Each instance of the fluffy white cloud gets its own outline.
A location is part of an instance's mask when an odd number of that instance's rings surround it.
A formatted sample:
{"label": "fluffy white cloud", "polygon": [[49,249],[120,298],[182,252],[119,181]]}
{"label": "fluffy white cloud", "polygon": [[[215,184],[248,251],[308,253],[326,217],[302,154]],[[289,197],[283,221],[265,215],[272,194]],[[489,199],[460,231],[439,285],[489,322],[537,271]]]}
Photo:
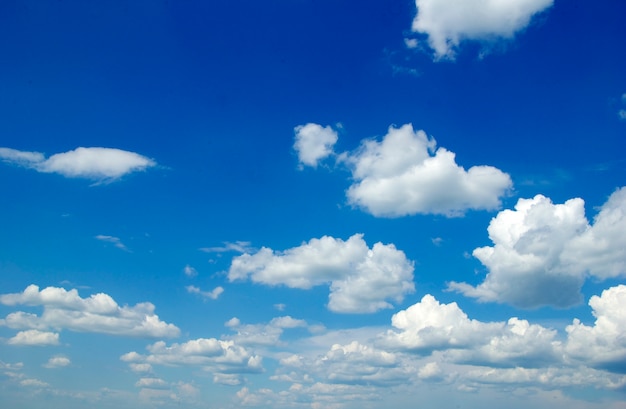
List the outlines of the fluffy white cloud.
{"label": "fluffy white cloud", "polygon": [[21,293],[8,294],[0,295],[0,303],[9,306],[21,305],[34,306],[43,306],[43,312],[41,316],[20,311],[11,313],[4,319],[0,320],[0,324],[13,328],[30,328],[40,330],[50,328],[59,329],[68,329],[73,331],[103,333],[115,335],[146,337],[175,337],[179,335],[180,331],[175,325],[162,322],[154,312],[155,306],[150,303],[141,303],[132,307],[126,306],[120,307],[109,295],[102,293],[92,295],[88,298],[81,298],[76,289],[68,291],[63,288],[53,287],[48,287],[40,291],[38,286],[30,285]]}
{"label": "fluffy white cloud", "polygon": [[7,148],[0,148],[0,158],[6,162],[30,168],[42,173],[55,173],[72,178],[85,178],[102,182],[116,180],[129,173],[141,171],[156,165],[155,161],[136,153],[113,148],[91,147],[80,147],[71,151],[55,154],[46,159],[42,153],[36,152],[28,152]]}
{"label": "fluffy white cloud", "polygon": [[568,336],[566,351],[569,357],[576,362],[582,362],[588,365],[626,374],[626,311],[624,307],[626,303],[626,285],[620,285],[603,291],[601,296],[592,296],[589,303],[593,310],[593,314],[596,320],[593,326],[586,326],[577,319],[570,325],[566,329]]}
{"label": "fluffy white cloud", "polygon": [[192,294],[196,294],[200,295],[203,299],[207,299],[216,300],[224,291],[224,289],[220,286],[219,286],[208,292],[207,291],[203,291],[199,288],[192,285],[186,287],[187,292]]}
{"label": "fluffy white cloud", "polygon": [[565,307],[578,303],[582,300],[580,289],[587,274],[601,279],[626,275],[626,229],[626,187],[615,191],[601,208],[592,225],[586,220],[583,200],[579,198],[571,199],[562,204],[554,204],[546,197],[538,195],[531,199],[520,199],[513,210],[503,210],[489,223],[488,234],[494,245],[475,249],[473,254],[490,270],[484,282],[475,287],[465,283],[450,283],[449,288],[483,301],[505,302],[521,308],[530,308],[546,305]]}
{"label": "fluffy white cloud", "polygon": [[391,324],[397,329],[388,331],[381,339],[382,344],[392,348],[427,355],[436,350],[447,351],[445,357],[452,362],[479,365],[518,366],[531,367],[560,361],[561,344],[556,337],[558,332],[514,317],[505,322],[495,322],[487,323],[469,319],[456,303],[440,304],[432,295],[425,295],[420,302],[393,315]]}
{"label": "fluffy white cloud", "polygon": [[319,161],[333,154],[333,148],[338,139],[337,132],[329,126],[323,127],[317,124],[311,123],[298,126],[294,128],[295,134],[295,138],[294,149],[296,150],[300,164],[313,167],[317,167]]}
{"label": "fluffy white cloud", "polygon": [[120,357],[122,361],[134,364],[166,365],[171,366],[199,366],[215,374],[238,374],[263,372],[262,358],[231,340],[218,340],[214,338],[198,338],[181,344],[177,343],[168,346],[162,340],[147,347],[149,354],[143,355],[133,351],[125,354]]}
{"label": "fluffy white cloud", "polygon": [[455,163],[455,154],[443,148],[437,148],[435,140],[427,136],[423,130],[415,131],[410,123],[398,128],[390,127],[382,141],[367,140],[353,153],[345,153],[339,156],[351,169],[354,182],[347,191],[348,202],[361,208],[375,216],[384,217],[397,217],[418,214],[439,214],[447,216],[458,216],[469,210],[492,210],[501,207],[500,198],[508,192],[513,185],[509,175],[492,166],[474,166],[466,170]]}
{"label": "fluffy white cloud", "polygon": [[70,359],[64,356],[53,356],[43,366],[47,368],[58,368],[67,366],[71,364],[71,363]]}
{"label": "fluffy white cloud", "polygon": [[376,243],[370,250],[360,234],[355,234],[346,241],[327,236],[312,240],[297,247],[280,252],[265,247],[253,254],[244,254],[233,259],[228,274],[229,281],[250,279],[254,282],[270,285],[285,285],[291,288],[309,289],[315,286],[330,283],[330,290],[328,307],[331,311],[345,313],[368,313],[392,307],[388,300],[400,302],[405,294],[414,292],[413,275],[413,264],[408,260],[403,252],[398,250],[391,244]]}
{"label": "fluffy white cloud", "polygon": [[428,35],[428,45],[435,51],[436,58],[448,57],[453,59],[455,50],[464,40],[492,41],[501,38],[513,38],[516,33],[526,27],[534,15],[547,9],[553,4],[553,0],[415,0],[417,8],[417,14],[412,25],[412,31]]}
{"label": "fluffy white cloud", "polygon": [[59,345],[59,333],[35,330],[27,330],[25,331],[21,331],[7,341],[8,344],[13,345],[43,346],[52,345]]}

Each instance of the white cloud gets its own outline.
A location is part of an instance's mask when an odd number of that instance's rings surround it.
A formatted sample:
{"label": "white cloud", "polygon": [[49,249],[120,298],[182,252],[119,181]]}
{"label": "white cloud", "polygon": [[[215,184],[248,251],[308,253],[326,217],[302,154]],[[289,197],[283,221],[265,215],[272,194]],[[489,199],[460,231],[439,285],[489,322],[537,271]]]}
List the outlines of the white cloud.
{"label": "white cloud", "polygon": [[208,292],[207,291],[203,291],[199,288],[192,285],[186,287],[187,292],[192,294],[196,294],[200,295],[203,299],[207,299],[216,300],[224,291],[224,290],[221,286],[215,287],[212,291]]}
{"label": "white cloud", "polygon": [[216,253],[233,252],[244,253],[249,252],[255,250],[251,247],[251,243],[247,241],[236,241],[234,242],[223,242],[224,246],[208,247],[200,248],[200,252],[201,251],[208,253]]}
{"label": "white cloud", "polygon": [[127,251],[131,251],[120,241],[122,240],[117,237],[105,235],[98,235],[94,237],[97,239],[97,240],[113,244],[116,247],[122,250]]}
{"label": "white cloud", "polygon": [[147,347],[149,354],[143,355],[133,351],[120,356],[121,361],[132,363],[141,363],[153,365],[184,366],[199,366],[212,373],[233,374],[263,372],[262,359],[259,355],[254,355],[247,349],[230,340],[218,340],[214,338],[198,338],[181,344],[177,343],[168,346],[162,340]]}
{"label": "white cloud", "polygon": [[133,372],[140,373],[148,373],[152,372],[152,367],[150,364],[144,363],[131,363],[130,362],[129,367]]}
{"label": "white cloud", "polygon": [[428,138],[424,131],[415,131],[410,123],[399,128],[390,127],[382,141],[365,140],[357,152],[340,154],[340,160],[346,163],[351,169],[354,182],[347,191],[348,203],[361,208],[377,217],[397,217],[418,214],[441,214],[449,217],[463,215],[466,210],[492,210],[501,207],[500,198],[508,192],[513,185],[509,175],[492,166],[473,166],[467,171],[455,163],[455,154],[443,148],[437,148],[435,140]]}
{"label": "white cloud", "polygon": [[68,358],[64,356],[53,356],[43,366],[47,368],[56,368],[65,367],[71,364],[71,360]]}
{"label": "white cloud", "polygon": [[198,274],[197,270],[193,267],[189,265],[186,265],[183,270],[183,271],[186,276],[191,278],[197,276]]}
{"label": "white cloud", "polygon": [[573,323],[566,328],[568,335],[566,350],[569,357],[576,362],[582,362],[588,365],[621,373],[626,373],[626,318],[626,312],[624,308],[626,304],[626,285],[620,285],[603,291],[601,296],[592,296],[589,303],[593,310],[593,314],[596,319],[593,326],[586,326],[576,319]]}
{"label": "white cloud", "polygon": [[291,288],[307,289],[324,284],[330,284],[330,290],[328,307],[331,311],[345,313],[368,313],[391,307],[390,301],[400,302],[405,294],[414,292],[413,275],[413,264],[408,260],[403,252],[398,250],[391,244],[376,243],[370,250],[360,234],[355,234],[346,241],[328,236],[312,240],[297,247],[280,252],[265,247],[254,254],[244,254],[233,259],[228,274],[229,281],[250,279],[254,282],[270,285],[285,285]]}
{"label": "white cloud", "polygon": [[586,276],[590,275],[600,279],[624,276],[626,272],[626,223],[626,187],[615,191],[601,208],[592,225],[586,220],[583,200],[579,198],[571,199],[562,204],[554,204],[546,197],[538,195],[531,199],[520,199],[513,210],[502,210],[490,223],[488,228],[489,236],[494,245],[475,249],[473,253],[489,270],[484,282],[475,287],[465,283],[450,283],[449,288],[480,300],[508,303],[521,308],[532,308],[544,305],[567,307],[582,301],[580,290]]}
{"label": "white cloud", "polygon": [[295,139],[294,148],[298,155],[300,166],[307,165],[305,166],[317,167],[319,161],[333,154],[333,148],[338,139],[337,132],[329,126],[323,127],[320,125],[312,123],[298,126],[294,128],[295,134]]}
{"label": "white cloud", "polygon": [[46,159],[42,153],[20,151],[8,148],[0,148],[0,158],[6,162],[30,168],[42,173],[56,173],[71,178],[84,178],[102,182],[114,181],[129,173],[145,170],[150,167],[156,166],[156,162],[136,153],[113,148],[91,147],[80,147],[71,151],[55,154]]}
{"label": "white cloud", "polygon": [[21,293],[8,294],[0,295],[0,303],[9,306],[21,305],[34,306],[43,306],[43,312],[41,316],[20,311],[9,314],[0,324],[13,328],[32,328],[40,330],[50,328],[59,329],[68,329],[72,331],[102,333],[114,335],[145,337],[175,337],[179,335],[180,331],[175,325],[162,322],[154,312],[155,306],[150,303],[140,303],[132,307],[126,306],[120,307],[109,295],[102,293],[92,295],[88,298],[81,298],[76,289],[68,291],[63,288],[53,287],[48,287],[40,291],[38,286],[30,285]]}
{"label": "white cloud", "polygon": [[59,345],[59,335],[58,333],[35,330],[27,330],[25,331],[21,331],[7,341],[8,344],[13,345],[43,346],[54,345]]}
{"label": "white cloud", "polygon": [[43,388],[51,386],[47,383],[37,379],[24,379],[19,382],[21,386]]}
{"label": "white cloud", "polygon": [[163,389],[168,387],[168,384],[163,380],[159,378],[141,378],[140,380],[136,382],[135,386],[137,387],[144,388]]}
{"label": "white cloud", "polygon": [[445,358],[451,362],[478,365],[509,367],[521,366],[526,367],[542,366],[561,361],[561,344],[557,339],[557,332],[515,317],[511,318],[506,322],[482,322],[468,318],[456,303],[440,304],[432,295],[425,295],[420,302],[395,314],[392,318],[392,324],[395,330],[389,330],[381,339],[382,344],[394,349],[428,355],[437,350],[446,351]]}
{"label": "white cloud", "polygon": [[488,42],[503,38],[510,39],[518,32],[526,27],[534,15],[543,11],[552,6],[554,0],[508,0],[504,1],[482,0],[415,0],[417,8],[417,14],[412,25],[412,31],[428,35],[428,43],[435,52],[435,58],[454,58],[455,51],[462,42],[468,40]]}
{"label": "white cloud", "polygon": [[257,345],[270,346],[285,345],[279,340],[285,329],[300,328],[310,328],[306,321],[293,318],[289,316],[275,317],[268,324],[242,324],[238,318],[234,317],[225,323],[225,325],[235,331],[236,335],[227,337],[242,345]]}

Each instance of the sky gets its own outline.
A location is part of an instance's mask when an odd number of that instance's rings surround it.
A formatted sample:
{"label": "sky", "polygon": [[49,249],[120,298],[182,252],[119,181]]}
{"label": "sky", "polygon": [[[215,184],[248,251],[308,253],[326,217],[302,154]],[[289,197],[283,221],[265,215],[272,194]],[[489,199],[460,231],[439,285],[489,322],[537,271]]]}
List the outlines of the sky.
{"label": "sky", "polygon": [[0,406],[25,408],[290,408],[370,409],[393,408],[626,408],[626,26],[623,0],[393,0],[349,1],[345,0],[79,1],[0,1],[0,279]]}

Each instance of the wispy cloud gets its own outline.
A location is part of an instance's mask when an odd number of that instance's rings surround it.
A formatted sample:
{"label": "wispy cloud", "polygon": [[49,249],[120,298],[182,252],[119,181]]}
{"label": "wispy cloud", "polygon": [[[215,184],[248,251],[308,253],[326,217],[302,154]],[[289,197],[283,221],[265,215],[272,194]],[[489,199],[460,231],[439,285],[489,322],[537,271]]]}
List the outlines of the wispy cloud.
{"label": "wispy cloud", "polygon": [[183,270],[183,272],[186,276],[191,278],[197,276],[198,274],[197,270],[193,267],[189,265],[186,265]]}
{"label": "wispy cloud", "polygon": [[255,250],[248,241],[236,241],[234,242],[223,242],[223,246],[210,247],[206,247],[200,248],[200,252],[201,251],[208,253],[219,253],[232,252],[247,253]]}
{"label": "wispy cloud", "polygon": [[94,237],[96,238],[95,239],[105,242],[113,244],[116,247],[120,249],[129,252],[131,251],[127,248],[127,246],[122,243],[120,238],[114,236],[104,235],[98,235]]}
{"label": "wispy cloud", "polygon": [[219,286],[208,292],[207,291],[203,291],[199,288],[195,286],[191,285],[186,287],[187,292],[193,294],[197,294],[201,296],[202,298],[207,299],[216,300],[224,291],[224,289],[220,286]]}

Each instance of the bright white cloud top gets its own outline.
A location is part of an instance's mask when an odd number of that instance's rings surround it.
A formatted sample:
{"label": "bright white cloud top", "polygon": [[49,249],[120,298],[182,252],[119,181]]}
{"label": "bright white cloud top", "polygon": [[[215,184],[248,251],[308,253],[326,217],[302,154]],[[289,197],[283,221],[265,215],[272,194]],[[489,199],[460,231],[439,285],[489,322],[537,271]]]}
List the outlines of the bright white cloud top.
{"label": "bright white cloud top", "polygon": [[501,38],[509,39],[529,25],[531,19],[534,15],[547,9],[553,5],[553,0],[415,0],[417,14],[413,22],[412,28],[414,32],[428,35],[428,44],[435,52],[435,58],[454,58],[455,51],[464,40],[488,42]]}
{"label": "bright white cloud top", "polygon": [[156,166],[156,162],[146,157],[136,153],[118,149],[98,147],[80,147],[71,151],[55,154],[47,158],[42,153],[22,151],[8,148],[0,148],[0,159],[6,162],[32,169],[44,173],[56,173],[69,178],[84,178],[103,182],[114,181],[129,173],[143,171],[151,167]]}
{"label": "bright white cloud top", "polygon": [[489,237],[495,245],[475,249],[473,255],[485,265],[489,271],[484,282],[475,287],[462,283],[452,282],[449,288],[480,300],[501,302],[524,308],[533,308],[545,305],[568,307],[583,301],[580,290],[586,277],[590,276],[601,280],[626,275],[626,214],[626,188],[621,188],[612,194],[602,207],[590,226],[585,216],[584,201],[579,198],[571,199],[562,204],[553,204],[551,200],[539,194],[532,199],[519,199],[514,210],[502,210],[491,222],[488,227]]}
{"label": "bright white cloud top", "polygon": [[35,343],[39,340],[51,340],[53,336],[41,330],[53,329],[66,329],[79,332],[89,332],[123,336],[156,338],[165,337],[178,337],[181,331],[174,325],[163,322],[154,312],[155,308],[153,304],[147,302],[138,304],[132,307],[126,306],[120,307],[109,295],[102,293],[92,295],[88,298],[81,298],[77,290],[73,289],[68,291],[63,288],[55,287],[48,287],[41,290],[35,285],[30,285],[21,293],[0,295],[0,304],[10,306],[22,305],[29,306],[43,306],[43,312],[40,316],[32,313],[20,311],[11,313],[0,321],[0,325],[6,326],[13,329],[30,329],[15,337],[14,343]]}
{"label": "bright white cloud top", "polygon": [[228,280],[233,281],[250,279],[254,282],[274,286],[279,285],[306,290],[318,285],[329,284],[330,288],[328,307],[331,311],[343,313],[370,313],[393,306],[389,301],[400,302],[405,295],[414,292],[413,275],[413,263],[407,259],[404,253],[391,244],[376,243],[370,250],[364,240],[362,234],[355,234],[347,240],[326,236],[319,239],[313,239],[299,246],[280,252],[265,247],[253,254],[245,254],[234,258],[228,272]]}

